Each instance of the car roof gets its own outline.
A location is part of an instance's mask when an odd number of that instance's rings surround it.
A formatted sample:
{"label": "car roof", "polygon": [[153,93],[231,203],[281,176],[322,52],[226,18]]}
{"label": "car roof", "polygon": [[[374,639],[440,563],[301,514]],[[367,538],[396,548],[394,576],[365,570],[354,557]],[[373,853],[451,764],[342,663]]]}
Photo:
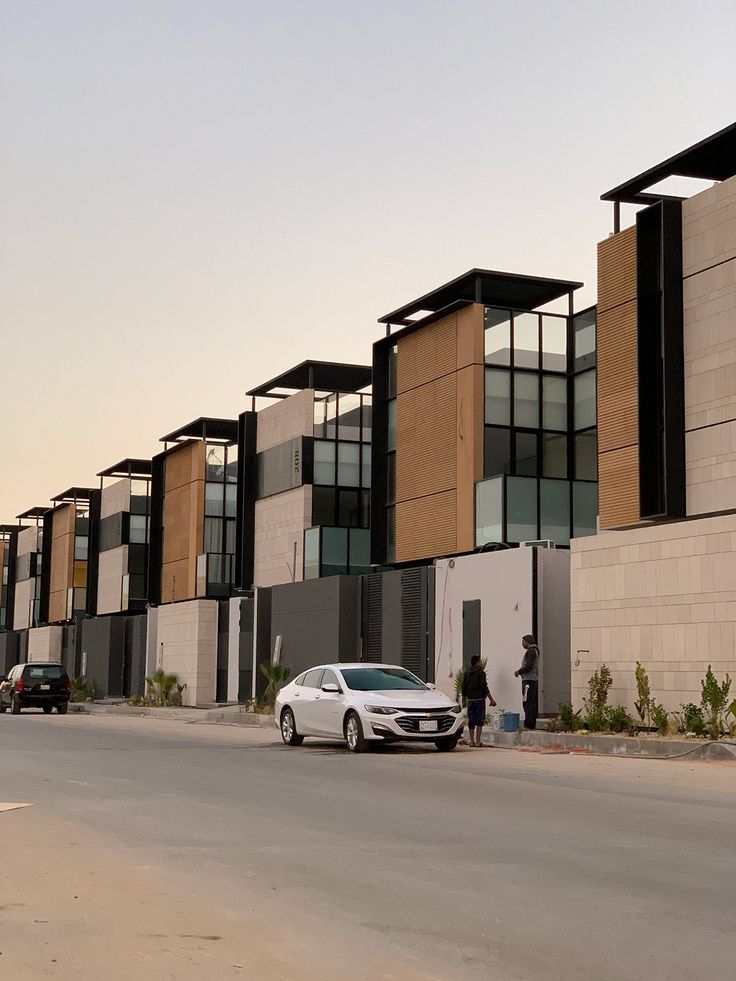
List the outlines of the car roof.
{"label": "car roof", "polygon": [[52,666],[56,667],[65,668],[62,662],[49,661],[31,662],[29,661],[17,666],[30,667],[47,667]]}
{"label": "car roof", "polygon": [[346,668],[359,668],[363,669],[386,668],[399,669],[404,670],[401,665],[381,663],[359,662],[343,662],[339,663],[335,663],[316,665],[310,668],[304,669],[303,673],[309,670],[325,669],[342,670]]}

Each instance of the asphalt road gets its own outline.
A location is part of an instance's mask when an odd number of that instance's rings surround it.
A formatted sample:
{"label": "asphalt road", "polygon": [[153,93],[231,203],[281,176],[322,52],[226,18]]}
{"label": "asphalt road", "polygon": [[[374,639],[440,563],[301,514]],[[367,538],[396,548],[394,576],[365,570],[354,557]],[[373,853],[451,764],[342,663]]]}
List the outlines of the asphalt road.
{"label": "asphalt road", "polygon": [[[185,970],[186,942],[168,952],[182,964],[137,977],[251,977],[503,979],[507,981],[615,981],[696,976],[700,981],[733,977],[736,954],[736,765],[539,755],[488,749],[439,754],[433,749],[386,749],[356,757],[327,742],[288,750],[269,732],[142,719],[28,715],[0,717],[0,801],[30,802],[34,807],[0,814],[1,841],[19,843],[13,876],[3,869],[0,921],[33,919],[42,891],[23,898],[22,861],[39,876],[51,873],[56,888],[79,894],[77,877],[98,874],[92,910],[78,921],[64,920],[81,958],[101,960],[87,976],[113,976],[85,937],[100,916],[115,921],[116,888],[110,870],[119,869],[120,889],[143,900],[149,889],[161,892],[160,909],[180,898],[223,920],[210,945],[227,942],[231,968],[205,968],[207,952]],[[248,969],[266,943],[287,953],[272,974]],[[13,931],[5,932],[0,969],[12,961]],[[130,939],[131,951],[165,935],[150,932]],[[87,853],[87,865],[65,866],[66,847],[76,860]],[[49,964],[49,977],[80,977]],[[51,834],[54,860],[38,844]]]}

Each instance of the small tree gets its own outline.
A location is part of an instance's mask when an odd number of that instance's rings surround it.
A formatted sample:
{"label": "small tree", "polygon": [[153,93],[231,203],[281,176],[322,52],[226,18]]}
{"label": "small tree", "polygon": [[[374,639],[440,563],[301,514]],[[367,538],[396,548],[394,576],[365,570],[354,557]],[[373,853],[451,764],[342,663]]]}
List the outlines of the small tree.
{"label": "small tree", "polygon": [[728,700],[731,684],[730,676],[726,674],[725,680],[719,684],[709,664],[705,678],[701,682],[701,703],[707,732],[711,739],[719,739],[725,730],[724,724],[726,713],[730,711]]}
{"label": "small tree", "polygon": [[178,675],[174,674],[168,674],[162,669],[158,669],[150,676],[146,676],[146,683],[151,693],[151,697],[155,705],[162,706],[170,705],[171,693],[178,683]]}
{"label": "small tree", "polygon": [[583,699],[584,706],[586,711],[586,721],[589,729],[599,731],[607,727],[606,710],[609,690],[613,683],[611,671],[606,664],[601,664],[600,668],[594,672],[588,682],[589,694],[588,699]]}
{"label": "small tree", "polygon": [[648,677],[647,671],[641,663],[637,661],[636,664],[635,674],[638,694],[638,700],[635,701],[635,707],[643,725],[649,728],[651,724],[652,715],[655,709],[656,704],[651,695],[650,683]]}
{"label": "small tree", "polygon": [[286,684],[292,671],[289,667],[267,663],[260,663],[260,671],[266,679],[267,685],[264,694],[264,702],[271,707],[274,703],[279,690]]}

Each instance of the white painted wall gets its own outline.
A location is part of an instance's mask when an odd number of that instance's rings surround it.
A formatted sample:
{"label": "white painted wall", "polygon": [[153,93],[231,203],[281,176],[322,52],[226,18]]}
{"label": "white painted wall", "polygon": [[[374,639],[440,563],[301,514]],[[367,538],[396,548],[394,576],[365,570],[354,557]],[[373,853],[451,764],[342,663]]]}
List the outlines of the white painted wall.
{"label": "white painted wall", "polygon": [[28,635],[28,661],[61,662],[62,654],[63,626],[48,626],[29,629]]}
{"label": "white painted wall", "polygon": [[216,691],[218,606],[216,600],[193,600],[158,607],[157,626],[157,645],[161,666],[166,673],[177,673],[180,683],[187,685],[183,695],[183,704],[192,706],[214,704]]}

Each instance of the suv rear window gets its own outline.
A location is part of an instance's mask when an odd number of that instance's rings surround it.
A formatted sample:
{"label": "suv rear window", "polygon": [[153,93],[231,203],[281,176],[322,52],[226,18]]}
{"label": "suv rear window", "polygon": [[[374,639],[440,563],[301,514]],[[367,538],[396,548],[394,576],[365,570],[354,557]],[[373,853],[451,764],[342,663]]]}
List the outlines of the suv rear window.
{"label": "suv rear window", "polygon": [[37,666],[25,668],[24,679],[37,681],[40,680],[56,680],[66,677],[66,672],[62,665],[50,665],[48,666]]}

